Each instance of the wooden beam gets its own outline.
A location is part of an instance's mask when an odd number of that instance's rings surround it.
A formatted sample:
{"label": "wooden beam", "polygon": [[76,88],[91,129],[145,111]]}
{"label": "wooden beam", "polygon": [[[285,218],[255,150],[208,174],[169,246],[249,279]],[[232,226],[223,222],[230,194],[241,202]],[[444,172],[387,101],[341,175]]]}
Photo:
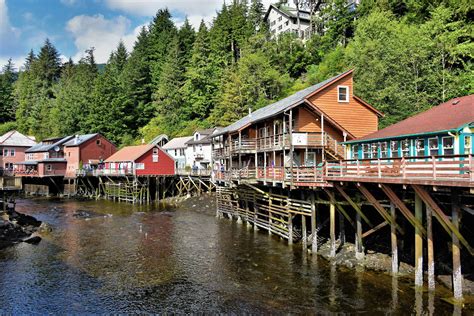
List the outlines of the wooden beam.
{"label": "wooden beam", "polygon": [[335,242],[336,244],[335,235],[335,206],[332,202],[332,204],[330,204],[330,257],[333,258],[335,257],[336,253],[336,247]]}
{"label": "wooden beam", "polygon": [[362,211],[361,209],[350,197],[343,189],[340,185],[336,184],[334,184],[334,186],[338,191],[346,200],[356,211],[367,224],[371,227],[375,226],[370,222],[370,221],[365,215]]}
{"label": "wooden beam", "polygon": [[330,204],[332,205],[334,204],[343,215],[349,222],[354,229],[356,228],[354,223],[350,216],[348,214],[340,204],[337,204],[337,202],[333,193],[328,190],[324,188],[324,191],[328,196],[330,200]]}
{"label": "wooden beam", "polygon": [[[394,274],[398,273],[398,245],[395,225],[391,224],[391,239],[392,259],[392,273]],[[390,208],[391,212],[391,216],[396,223],[396,211],[395,206],[392,202]]]}
{"label": "wooden beam", "polygon": [[[423,239],[421,234],[421,230],[417,227],[415,227],[415,286],[419,287],[423,286]],[[418,221],[422,222],[422,210],[423,204],[420,197],[417,193],[415,196],[415,215]]]}
{"label": "wooden beam", "polygon": [[[462,289],[463,278],[461,270],[461,264],[460,247],[459,240],[456,234],[452,233],[452,248],[453,270],[453,289],[454,299],[458,301],[462,301],[463,297],[463,287]],[[459,204],[459,198],[457,192],[453,192],[452,197],[452,217],[453,225],[457,230],[459,227],[460,217]]]}
{"label": "wooden beam", "polygon": [[366,198],[374,207],[384,219],[384,220],[393,225],[395,225],[396,229],[402,234],[404,234],[403,230],[400,227],[394,220],[390,215],[384,208],[367,189],[364,185],[360,184],[359,183],[358,187],[361,192]]}
{"label": "wooden beam", "polygon": [[367,231],[361,235],[361,238],[364,238],[389,224],[385,221],[383,222],[371,229]]}
{"label": "wooden beam", "polygon": [[422,235],[422,236],[426,236],[426,231],[424,228],[422,223],[416,219],[416,218],[411,212],[406,205],[396,194],[389,186],[385,184],[380,184],[381,188],[387,196],[397,207],[406,218],[414,227],[419,229]]}
{"label": "wooden beam", "polygon": [[316,213],[315,196],[315,192],[311,191],[310,195],[311,205],[311,224],[312,244],[311,242],[312,253],[316,254],[318,250],[317,229]]}
{"label": "wooden beam", "polygon": [[447,232],[449,235],[454,234],[470,253],[472,255],[474,255],[474,250],[467,241],[461,234],[458,229],[449,219],[444,213],[433,199],[425,189],[418,185],[412,185],[415,191],[420,197],[424,202],[426,204],[432,209],[436,218],[442,226]]}
{"label": "wooden beam", "polygon": [[435,273],[434,275],[435,270],[434,255],[433,243],[432,220],[432,212],[431,208],[427,205],[426,204],[426,208],[427,242],[427,249],[428,271],[428,289],[430,290],[434,290],[435,288]]}

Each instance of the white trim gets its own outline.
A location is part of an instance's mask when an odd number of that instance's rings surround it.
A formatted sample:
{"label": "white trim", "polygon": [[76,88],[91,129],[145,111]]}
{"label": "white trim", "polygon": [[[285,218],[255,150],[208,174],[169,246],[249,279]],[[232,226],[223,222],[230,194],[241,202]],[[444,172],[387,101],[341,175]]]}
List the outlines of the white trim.
{"label": "white trim", "polygon": [[[337,88],[337,96],[338,102],[343,103],[348,103],[349,101],[349,86],[343,85],[338,85]],[[339,92],[340,88],[345,88],[346,90],[346,100],[340,100],[340,94]]]}

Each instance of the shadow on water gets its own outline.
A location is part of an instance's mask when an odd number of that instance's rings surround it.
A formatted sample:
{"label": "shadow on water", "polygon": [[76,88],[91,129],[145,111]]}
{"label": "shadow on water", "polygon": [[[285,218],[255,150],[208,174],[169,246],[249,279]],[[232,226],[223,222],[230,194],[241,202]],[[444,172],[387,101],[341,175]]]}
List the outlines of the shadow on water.
{"label": "shadow on water", "polygon": [[[213,212],[182,210],[167,206],[135,206],[104,201],[84,201],[35,199],[18,201],[17,210],[34,216],[51,224],[53,231],[37,246],[22,244],[0,251],[0,313],[53,313],[164,312],[206,312],[293,313],[357,312],[406,314],[427,313],[453,314],[453,307],[436,296],[425,293],[415,294],[411,280],[375,273],[338,268],[321,259],[305,254],[298,245],[290,247],[276,237],[230,221],[216,219]],[[91,216],[77,216],[78,211]]]}

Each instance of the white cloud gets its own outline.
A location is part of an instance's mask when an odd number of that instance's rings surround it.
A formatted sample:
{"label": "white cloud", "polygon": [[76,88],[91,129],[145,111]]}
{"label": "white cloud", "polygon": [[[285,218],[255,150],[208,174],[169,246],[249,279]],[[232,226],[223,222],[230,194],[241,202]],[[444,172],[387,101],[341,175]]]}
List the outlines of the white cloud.
{"label": "white cloud", "polygon": [[[16,28],[11,25],[10,22],[8,14],[8,9],[5,0],[0,0],[0,43],[6,43],[3,41],[11,41],[11,40],[19,37],[20,33],[20,31]],[[14,38],[11,37],[13,36]]]}
{"label": "white cloud", "polygon": [[[17,71],[21,68],[22,68],[25,62],[26,56],[21,56],[23,57],[18,57],[12,58],[12,61],[14,65],[14,67]],[[5,65],[6,65],[9,59],[9,58],[0,57],[0,73],[2,69]]]}
{"label": "white cloud", "polygon": [[207,16],[213,13],[222,6],[224,0],[195,0],[191,1],[187,0],[105,0],[106,4],[109,8],[123,11],[132,14],[142,16],[154,16],[158,10],[163,8],[167,8],[172,11],[178,11],[189,16]]}
{"label": "white cloud", "polygon": [[105,63],[108,59],[111,53],[117,46],[120,40],[123,40],[128,50],[132,48],[141,26],[137,27],[133,31],[129,32],[131,21],[123,16],[119,16],[112,19],[107,19],[102,14],[92,16],[82,15],[76,16],[67,22],[66,26],[66,30],[72,33],[77,52],[73,59],[77,62],[83,55],[85,50],[91,47],[95,47],[95,56],[98,63]]}

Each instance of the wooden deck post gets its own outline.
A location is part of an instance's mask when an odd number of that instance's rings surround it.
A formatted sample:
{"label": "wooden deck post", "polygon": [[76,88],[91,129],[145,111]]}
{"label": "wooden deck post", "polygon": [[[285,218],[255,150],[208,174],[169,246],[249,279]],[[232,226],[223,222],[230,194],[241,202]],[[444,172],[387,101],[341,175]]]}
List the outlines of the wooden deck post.
{"label": "wooden deck post", "polygon": [[317,237],[317,227],[316,214],[315,193],[314,191],[311,191],[310,200],[311,198],[311,223],[312,243],[311,242],[312,250],[312,254],[316,254],[318,250]]}
{"label": "wooden deck post", "polygon": [[336,253],[336,246],[335,227],[335,211],[335,205],[332,201],[330,204],[330,256],[331,258],[335,257]]}
{"label": "wooden deck post", "polygon": [[[463,278],[461,270],[460,245],[458,237],[452,232],[452,244],[453,266],[453,292],[455,300],[460,301],[463,299]],[[460,208],[459,197],[455,188],[452,193],[452,222],[455,228],[459,230],[460,216]]]}
{"label": "wooden deck post", "polygon": [[269,190],[269,194],[268,197],[269,201],[268,216],[268,224],[269,226],[268,230],[268,234],[271,235],[272,233],[271,229],[272,227],[272,221],[271,219],[272,215],[271,211],[272,207],[272,201],[271,196],[272,192],[272,188],[270,186]]}
{"label": "wooden deck post", "polygon": [[434,253],[433,244],[432,221],[432,212],[431,208],[427,205],[426,206],[426,218],[427,228],[426,226],[427,234],[427,248],[428,270],[428,289],[430,290],[434,290],[435,288],[435,272]]}
{"label": "wooden deck post", "polygon": [[307,249],[307,232],[306,221],[306,217],[305,215],[301,215],[302,217],[302,245],[305,252]]}
{"label": "wooden deck post", "polygon": [[[421,232],[419,228],[415,226],[415,286],[419,287],[423,286],[423,241]],[[422,213],[423,204],[421,199],[419,195],[415,192],[415,216],[418,221],[422,224],[423,211]]]}
{"label": "wooden deck post", "polygon": [[[392,222],[391,227],[391,235],[392,263],[391,265],[393,274],[397,274],[399,270],[398,265],[398,247],[397,238],[396,227]],[[396,210],[395,206],[393,202],[391,202],[390,205],[391,216],[394,222],[396,222]]]}
{"label": "wooden deck post", "polygon": [[288,241],[291,246],[293,243],[293,217],[290,211],[289,207],[290,201],[289,202],[291,190],[288,190],[287,207],[286,211],[288,215]]}
{"label": "wooden deck post", "polygon": [[362,234],[362,225],[361,218],[360,214],[356,212],[356,227],[355,246],[355,255],[358,260],[362,259],[364,255],[363,247]]}

